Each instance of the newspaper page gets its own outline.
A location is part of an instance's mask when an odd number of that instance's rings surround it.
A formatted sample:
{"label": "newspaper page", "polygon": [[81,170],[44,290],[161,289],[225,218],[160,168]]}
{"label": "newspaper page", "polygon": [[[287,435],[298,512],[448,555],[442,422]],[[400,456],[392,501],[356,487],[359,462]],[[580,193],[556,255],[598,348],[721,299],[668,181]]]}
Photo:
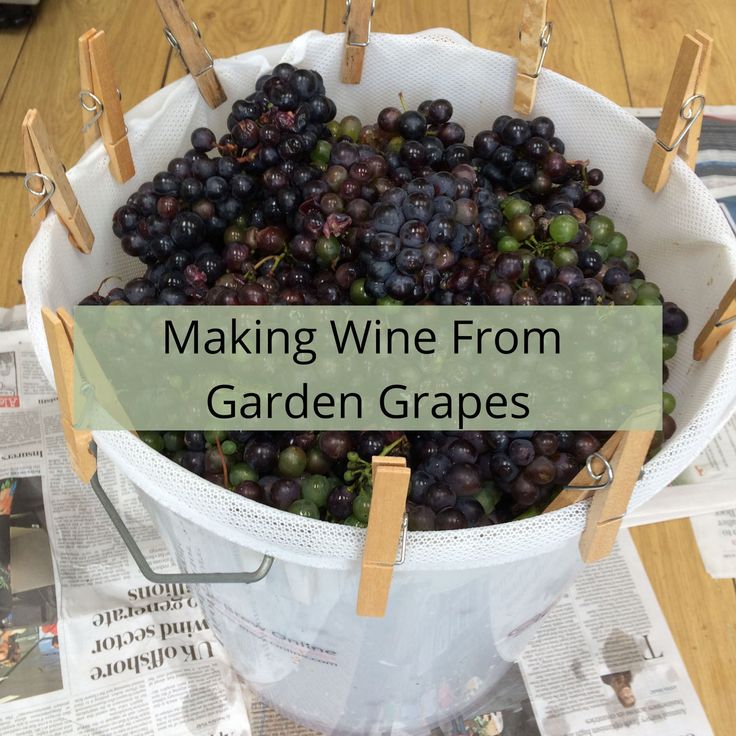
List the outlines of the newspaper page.
{"label": "newspaper page", "polygon": [[697,543],[706,571],[714,578],[736,578],[736,509],[731,509],[692,518],[691,522]]}
{"label": "newspaper page", "polygon": [[[714,578],[736,578],[736,416],[734,416],[691,467],[678,480],[694,483],[702,497],[711,503],[714,496],[726,502],[719,510],[710,513],[691,516],[691,524],[706,571]],[[674,486],[672,490],[677,491],[680,486]]]}
{"label": "newspaper page", "polygon": [[[15,736],[96,734],[230,736],[250,735],[243,692],[189,590],[183,585],[154,585],[143,579],[92,491],[77,479],[68,462],[55,395],[42,374],[25,329],[17,329],[20,310],[0,310],[0,420],[0,734]],[[102,456],[99,463],[101,480],[155,570],[175,571],[172,562],[132,487]]]}
{"label": "newspaper page", "polygon": [[542,736],[604,736],[625,731],[628,736],[712,736],[712,731],[669,630],[628,531],[622,530],[613,554],[586,569],[568,594],[562,598],[541,624],[535,639],[522,656],[521,667],[540,725]]}

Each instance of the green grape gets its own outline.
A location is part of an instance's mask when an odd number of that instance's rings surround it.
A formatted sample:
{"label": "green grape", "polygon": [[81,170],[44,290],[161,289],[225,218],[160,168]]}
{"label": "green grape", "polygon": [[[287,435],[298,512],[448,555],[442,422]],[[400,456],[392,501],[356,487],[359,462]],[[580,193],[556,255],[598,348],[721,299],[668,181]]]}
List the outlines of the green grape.
{"label": "green grape", "polygon": [[365,287],[365,278],[358,278],[351,285],[349,293],[351,302],[357,305],[370,305],[375,303],[375,299],[366,292]]}
{"label": "green grape", "polygon": [[475,499],[481,504],[486,514],[490,514],[494,509],[503,496],[502,491],[496,487],[494,483],[489,481],[483,484],[479,493],[475,495]]}
{"label": "green grape", "polygon": [[340,131],[341,135],[349,137],[355,142],[358,140],[362,126],[360,119],[353,115],[348,115],[341,120],[340,125]]}
{"label": "green grape", "polygon": [[381,297],[376,301],[377,305],[382,306],[396,306],[403,305],[403,302],[387,295],[382,297]]}
{"label": "green grape", "polygon": [[511,235],[501,237],[497,244],[497,250],[500,252],[513,252],[518,250],[521,244]]}
{"label": "green grape", "polygon": [[552,219],[549,225],[549,234],[552,239],[559,243],[569,243],[575,236],[579,229],[579,225],[576,219],[572,215],[558,215]]}
{"label": "green grape", "polygon": [[186,451],[182,449],[183,450],[177,450],[172,452],[169,457],[174,462],[181,465],[184,457],[186,455]]}
{"label": "green grape", "polygon": [[343,522],[344,525],[349,526],[360,528],[366,528],[367,523],[363,522],[358,519],[353,515],[347,517]]}
{"label": "green grape", "polygon": [[560,247],[554,255],[553,260],[554,264],[559,268],[566,266],[575,266],[578,262],[578,254],[572,247]]}
{"label": "green grape", "polygon": [[591,231],[593,243],[608,243],[608,242],[614,233],[614,224],[611,219],[604,215],[595,215],[589,220],[588,225]]}
{"label": "green grape", "polygon": [[662,395],[663,399],[663,409],[664,413],[668,414],[672,414],[674,412],[676,405],[676,399],[671,393],[664,391]]}
{"label": "green grape", "polygon": [[360,492],[356,498],[354,499],[352,508],[354,517],[361,522],[367,523],[369,515],[371,500],[371,496],[364,492]]}
{"label": "green grape", "polygon": [[659,298],[660,294],[660,290],[658,286],[654,283],[644,281],[637,289],[639,296],[648,297]]}
{"label": "green grape", "polygon": [[598,253],[601,257],[604,262],[608,259],[608,249],[606,245],[598,243],[595,243],[590,246],[590,249]]}
{"label": "green grape", "polygon": [[640,264],[640,260],[637,254],[632,251],[627,251],[623,254],[622,258],[630,274],[638,269]]}
{"label": "green grape", "polygon": [[394,136],[389,142],[386,147],[387,152],[395,153],[399,152],[404,142],[403,138],[399,136]]}
{"label": "green grape", "polygon": [[216,445],[218,440],[221,442],[227,438],[227,433],[224,431],[205,431],[204,433],[205,441],[210,445]]}
{"label": "green grape", "polygon": [[300,447],[292,446],[283,450],[279,455],[277,468],[279,475],[288,478],[295,478],[300,476],[305,471],[307,462],[306,454]]}
{"label": "green grape", "polygon": [[331,151],[331,146],[329,142],[321,139],[317,144],[313,151],[312,150],[311,158],[313,162],[326,166],[329,162]]}
{"label": "green grape", "polygon": [[166,451],[175,452],[184,448],[183,438],[184,434],[183,432],[165,432],[163,435],[163,439]]}
{"label": "green grape", "polygon": [[648,296],[644,296],[638,295],[635,302],[635,305],[640,306],[661,306],[661,302],[657,298]]}
{"label": "green grape", "polygon": [[139,434],[139,438],[150,447],[158,452],[163,452],[165,445],[164,439],[160,433],[151,431],[141,431]]}
{"label": "green grape", "polygon": [[314,519],[320,519],[320,512],[316,505],[311,501],[304,499],[299,499],[291,504],[288,511],[297,515]]}
{"label": "green grape", "polygon": [[642,279],[638,278],[634,279],[632,279],[629,283],[638,291],[639,287],[646,282]]}
{"label": "green grape", "polygon": [[519,515],[517,516],[515,520],[521,520],[535,517],[535,516],[539,515],[540,511],[537,507],[532,506]]}
{"label": "green grape", "polygon": [[622,283],[615,286],[612,293],[612,297],[616,305],[633,305],[637,299],[637,293],[630,283]]}
{"label": "green grape", "polygon": [[339,240],[334,236],[327,237],[322,237],[318,238],[315,244],[315,253],[317,257],[323,264],[328,265],[335,261],[340,256],[341,245]]}
{"label": "green grape", "polygon": [[312,502],[321,508],[325,506],[326,502],[331,490],[327,477],[323,475],[311,475],[302,481],[301,488],[303,498]]}
{"label": "green grape", "polygon": [[622,258],[626,252],[628,247],[628,243],[626,237],[622,234],[618,232],[614,232],[609,240],[607,244],[610,257],[615,257]]}
{"label": "green grape", "polygon": [[223,235],[223,240],[226,245],[234,242],[243,243],[245,239],[246,226],[245,227],[234,224],[227,227]]}
{"label": "green grape", "polygon": [[332,120],[326,124],[326,126],[333,137],[338,138],[340,134],[340,125],[338,121]]}
{"label": "green grape", "polygon": [[511,235],[519,241],[525,240],[533,235],[535,230],[535,223],[532,217],[527,214],[518,214],[511,219],[508,224],[508,228]]}
{"label": "green grape", "polygon": [[677,351],[678,341],[676,336],[663,335],[663,360],[665,361],[671,359],[675,355]]}
{"label": "green grape", "polygon": [[245,463],[237,463],[229,470],[228,479],[231,485],[235,487],[246,481],[250,481],[257,482],[259,479],[259,475],[251,466]]}
{"label": "green grape", "polygon": [[221,445],[221,450],[224,455],[233,455],[237,450],[237,444],[231,440],[224,440]]}
{"label": "green grape", "polygon": [[528,276],[530,264],[534,257],[533,253],[523,248],[520,252],[520,256],[522,260],[522,272],[520,278],[521,281],[524,281],[528,279]]}
{"label": "green grape", "polygon": [[506,219],[510,220],[519,215],[529,215],[531,211],[531,203],[518,197],[508,197],[501,202],[501,208]]}
{"label": "green grape", "polygon": [[330,461],[319,448],[313,447],[308,450],[306,454],[307,460],[306,470],[311,473],[316,474],[325,474],[329,472],[331,467]]}

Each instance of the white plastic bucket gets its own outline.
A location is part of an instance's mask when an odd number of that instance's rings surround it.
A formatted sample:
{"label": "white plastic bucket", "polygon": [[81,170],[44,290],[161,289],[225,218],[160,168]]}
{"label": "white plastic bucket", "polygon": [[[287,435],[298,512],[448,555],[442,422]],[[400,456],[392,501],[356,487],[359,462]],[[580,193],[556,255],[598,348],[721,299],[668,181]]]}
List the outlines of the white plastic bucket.
{"label": "white plastic bucket", "polygon": [[[186,472],[127,433],[94,432],[99,447],[135,483],[182,568],[193,573],[254,570],[264,553],[277,559],[266,579],[249,586],[195,586],[209,624],[223,643],[234,666],[258,694],[288,716],[322,731],[340,733],[426,732],[427,727],[485,697],[531,637],[536,624],[582,569],[577,548],[587,509],[586,504],[511,524],[452,532],[409,533],[405,565],[396,569],[386,618],[375,621],[354,614],[364,531],[305,519],[248,501]],[[607,208],[642,259],[642,269],[688,312],[692,326],[681,338],[668,387],[678,398],[678,432],[648,465],[634,492],[630,509],[648,500],[698,455],[735,406],[736,341],[727,338],[706,363],[692,362],[692,342],[736,274],[734,238],[715,201],[683,162],[675,161],[669,184],[656,196],[640,183],[653,135],[627,112],[584,87],[551,72],[542,71],[534,113],[553,117],[570,158],[588,158],[606,173]],[[443,94],[453,101],[456,117],[472,136],[511,108],[515,62],[507,56],[476,48],[452,31],[438,30],[411,36],[373,34],[360,87],[338,83],[344,37],[309,33],[293,42],[214,63],[231,102],[251,89],[257,77],[282,59],[320,71],[341,115],[353,112],[368,122],[402,90],[411,104]],[[141,264],[123,254],[109,228],[110,215],[132,190],[188,147],[189,131],[203,124],[223,131],[229,105],[212,112],[201,99],[191,78],[185,78],[155,94],[126,115],[137,175],[123,186],[111,178],[102,145],[95,144],[68,174],[97,239],[92,254],[84,256],[69,247],[64,230],[53,214],[44,222],[24,261],[23,279],[33,343],[48,377],[51,371],[40,315],[40,306],[71,308],[111,273],[127,279],[142,272]]]}

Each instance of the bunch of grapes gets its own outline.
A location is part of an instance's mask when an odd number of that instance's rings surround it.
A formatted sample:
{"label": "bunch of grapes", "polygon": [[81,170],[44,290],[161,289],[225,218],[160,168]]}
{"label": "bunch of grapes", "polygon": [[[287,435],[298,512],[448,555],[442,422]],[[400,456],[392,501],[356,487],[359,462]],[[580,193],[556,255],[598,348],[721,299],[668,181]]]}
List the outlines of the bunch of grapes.
{"label": "bunch of grapes", "polygon": [[[147,267],[145,274],[107,292],[90,294],[81,304],[300,305],[663,305],[663,379],[681,333],[688,327],[687,315],[644,276],[638,256],[604,211],[603,172],[584,161],[570,160],[550,118],[521,119],[501,116],[467,143],[464,127],[454,120],[452,103],[444,99],[425,100],[415,110],[387,107],[367,126],[351,114],[339,120],[319,73],[281,64],[257,81],[255,91],[234,103],[222,138],[206,127],[193,130],[190,150],[144,184],[113,215],[113,230],[126,254],[140,259]],[[413,471],[407,509],[413,530],[452,529],[499,523],[537,513],[583,466],[608,435],[588,432],[240,432],[142,432],[140,438],[185,468],[247,498],[308,517],[359,526],[367,523],[371,490],[370,458],[382,454],[404,455]],[[652,452],[675,432],[673,395],[663,392],[663,425]]]}

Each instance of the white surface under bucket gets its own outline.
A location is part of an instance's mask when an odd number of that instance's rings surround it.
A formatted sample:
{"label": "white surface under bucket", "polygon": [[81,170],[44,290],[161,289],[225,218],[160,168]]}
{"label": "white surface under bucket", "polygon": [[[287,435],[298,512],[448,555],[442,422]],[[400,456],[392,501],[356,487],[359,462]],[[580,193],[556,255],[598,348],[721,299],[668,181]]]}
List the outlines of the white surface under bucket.
{"label": "white surface under bucket", "polygon": [[[267,578],[250,586],[196,586],[207,619],[238,670],[261,696],[287,715],[323,731],[362,733],[421,733],[430,724],[486,695],[532,635],[535,625],[582,568],[576,548],[587,510],[585,503],[521,522],[453,532],[409,533],[405,565],[396,570],[386,619],[359,619],[354,612],[364,530],[310,520],[254,503],[196,477],[123,432],[94,432],[99,448],[135,483],[183,569],[194,573],[254,569],[265,552],[277,558]],[[665,190],[654,196],[640,182],[654,135],[627,112],[593,92],[552,72],[542,71],[534,113],[552,117],[572,159],[585,158],[605,172],[606,209],[640,257],[643,271],[688,312],[692,326],[681,338],[668,386],[678,399],[678,432],[646,467],[630,504],[632,509],[652,497],[697,456],[733,409],[736,387],[736,340],[729,336],[705,364],[692,362],[692,342],[736,274],[734,238],[714,199],[679,159]],[[410,105],[441,95],[450,98],[469,136],[490,126],[495,116],[510,112],[515,64],[509,57],[475,47],[453,32],[440,29],[411,36],[373,34],[360,87],[338,83],[344,36],[308,33],[289,44],[214,62],[230,102],[252,90],[256,78],[282,59],[320,71],[341,116],[352,112],[368,123],[403,90]],[[31,335],[47,377],[52,373],[40,317],[41,305],[71,308],[110,274],[128,279],[143,272],[141,263],[124,255],[110,228],[110,216],[135,188],[188,148],[190,130],[203,125],[224,132],[229,105],[210,111],[188,76],[148,98],[126,116],[137,175],[123,186],[111,178],[102,144],[94,145],[68,174],[97,239],[92,253],[85,257],[70,247],[55,214],[47,218],[25,257],[23,276]]]}

